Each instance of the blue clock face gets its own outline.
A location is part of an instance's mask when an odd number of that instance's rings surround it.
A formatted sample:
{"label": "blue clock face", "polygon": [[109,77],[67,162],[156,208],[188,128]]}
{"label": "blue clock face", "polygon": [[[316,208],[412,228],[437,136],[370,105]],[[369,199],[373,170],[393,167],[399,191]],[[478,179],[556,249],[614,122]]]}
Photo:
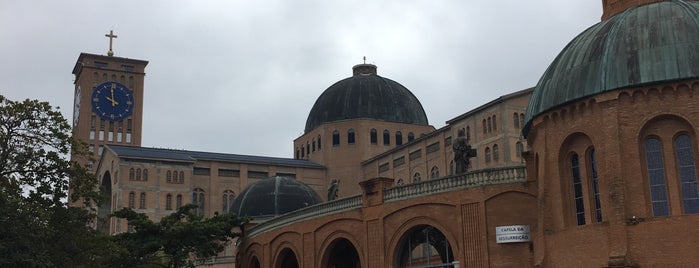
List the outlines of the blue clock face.
{"label": "blue clock face", "polygon": [[124,85],[117,82],[104,82],[95,87],[93,92],[91,101],[94,112],[103,119],[109,121],[120,121],[130,116],[133,111],[134,101],[133,92]]}

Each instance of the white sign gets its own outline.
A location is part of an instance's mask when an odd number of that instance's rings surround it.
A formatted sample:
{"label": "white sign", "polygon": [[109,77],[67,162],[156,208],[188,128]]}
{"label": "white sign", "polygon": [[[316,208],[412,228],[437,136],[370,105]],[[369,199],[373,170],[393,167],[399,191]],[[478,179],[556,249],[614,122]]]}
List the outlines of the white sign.
{"label": "white sign", "polygon": [[510,225],[508,226],[500,226],[496,227],[496,243],[510,243],[527,242],[531,241],[530,234],[530,225]]}

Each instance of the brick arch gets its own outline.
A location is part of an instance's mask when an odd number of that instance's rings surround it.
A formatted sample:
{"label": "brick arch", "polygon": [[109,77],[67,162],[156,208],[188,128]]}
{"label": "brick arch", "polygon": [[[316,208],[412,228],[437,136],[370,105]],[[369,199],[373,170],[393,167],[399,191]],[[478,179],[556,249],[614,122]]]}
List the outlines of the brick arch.
{"label": "brick arch", "polygon": [[337,230],[330,235],[325,237],[321,243],[319,250],[321,258],[316,258],[318,262],[316,267],[328,267],[329,258],[332,253],[333,246],[334,246],[342,240],[346,240],[353,247],[356,252],[358,256],[360,267],[366,267],[367,263],[364,255],[365,251],[361,246],[361,244],[355,236],[348,232],[343,230]]}
{"label": "brick arch", "polygon": [[461,242],[457,237],[458,230],[451,230],[441,223],[441,220],[423,216],[418,216],[407,220],[396,229],[389,237],[390,237],[386,244],[386,249],[385,253],[387,254],[384,265],[384,267],[393,267],[397,258],[400,253],[400,245],[402,241],[409,232],[418,226],[427,225],[435,228],[441,232],[449,242],[450,245],[454,254],[454,259],[458,260],[462,255]]}
{"label": "brick arch", "polygon": [[280,259],[280,254],[286,249],[291,250],[295,255],[299,263],[300,267],[303,267],[303,260],[298,256],[303,256],[301,249],[303,248],[303,242],[301,234],[296,232],[283,232],[278,235],[271,240],[269,244],[272,254],[270,259],[273,266],[271,267],[279,267],[277,266]]}
{"label": "brick arch", "polygon": [[272,267],[279,268],[291,268],[283,262],[286,260],[282,258],[286,257],[285,254],[291,253],[295,259],[296,261],[297,267],[304,267],[303,264],[302,259],[298,256],[303,256],[299,254],[298,255],[298,251],[296,251],[290,247],[284,247],[277,253],[276,253],[274,259],[273,257],[274,262],[274,266]]}
{"label": "brick arch", "polygon": [[[244,250],[240,250],[238,255],[242,257],[242,259],[236,260],[236,262],[246,264],[246,265],[242,267],[252,267],[253,259],[256,258],[261,267],[266,267],[263,256],[263,246],[260,244],[255,242],[245,247]],[[239,254],[243,252],[245,254]]]}

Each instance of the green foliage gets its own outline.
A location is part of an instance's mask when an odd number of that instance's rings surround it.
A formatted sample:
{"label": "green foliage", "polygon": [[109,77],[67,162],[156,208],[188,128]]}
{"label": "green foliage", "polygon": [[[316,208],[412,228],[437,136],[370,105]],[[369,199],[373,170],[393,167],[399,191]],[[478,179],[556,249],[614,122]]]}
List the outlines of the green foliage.
{"label": "green foliage", "polygon": [[67,206],[69,178],[73,178],[75,186],[72,198],[76,201],[80,196],[89,200],[99,196],[96,190],[96,178],[78,163],[67,160],[66,156],[70,153],[80,157],[84,152],[84,144],[72,139],[70,126],[58,110],[51,107],[48,103],[35,100],[27,100],[20,102],[11,101],[0,95],[0,227],[0,267],[90,267],[99,259],[98,245],[104,238],[86,225],[93,219],[94,214],[87,210]]}
{"label": "green foliage", "polygon": [[233,230],[246,220],[238,218],[235,214],[217,214],[210,218],[205,218],[195,213],[196,205],[189,204],[182,207],[172,214],[162,218],[156,223],[149,219],[145,214],[135,212],[127,207],[113,214],[118,217],[127,219],[130,225],[134,227],[134,232],[118,234],[114,237],[114,241],[128,251],[122,256],[118,256],[123,267],[193,267],[193,259],[203,259],[214,256],[221,252],[230,240],[241,235]]}

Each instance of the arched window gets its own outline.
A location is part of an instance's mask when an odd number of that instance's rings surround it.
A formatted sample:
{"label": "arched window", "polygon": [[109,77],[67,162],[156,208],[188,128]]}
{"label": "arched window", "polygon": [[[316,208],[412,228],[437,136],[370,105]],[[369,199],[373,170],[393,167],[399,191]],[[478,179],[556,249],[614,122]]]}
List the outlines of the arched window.
{"label": "arched window", "polygon": [[316,141],[314,138],[312,141],[312,152],[315,152],[316,150]]}
{"label": "arched window", "polygon": [[121,75],[120,78],[120,83],[125,84],[126,84],[126,77],[123,75]]}
{"label": "arched window", "polygon": [[431,179],[435,179],[439,177],[439,168],[437,166],[433,166],[431,170]]}
{"label": "arched window", "polygon": [[135,208],[135,194],[134,192],[130,192],[129,195],[129,201],[128,199],[129,205],[128,203],[130,209],[131,208]]}
{"label": "arched window", "polygon": [[386,145],[390,145],[390,132],[388,130],[384,130],[383,133],[383,144]]}
{"label": "arched window", "polygon": [[493,159],[496,163],[499,159],[499,148],[497,144],[494,144],[492,148]]}
{"label": "arched window", "polygon": [[493,130],[496,131],[497,131],[497,122],[496,115],[493,115],[492,118]]}
{"label": "arched window", "polygon": [[421,177],[420,173],[415,173],[413,176],[413,181],[411,182],[416,183],[421,181]]}
{"label": "arched window", "polygon": [[296,159],[300,159],[300,151],[297,147],[296,150]]}
{"label": "arched window", "polygon": [[114,74],[112,74],[111,77],[111,81],[117,81],[117,76]]}
{"label": "arched window", "polygon": [[414,133],[410,132],[408,134],[408,142],[412,142],[415,138]]}
{"label": "arched window", "polygon": [[581,177],[580,168],[579,158],[577,154],[573,154],[570,158],[571,167],[571,171],[573,186],[573,201],[575,205],[575,212],[577,225],[585,225],[585,214],[583,194],[583,186]]}
{"label": "arched window", "polygon": [[223,192],[222,203],[222,210],[225,214],[226,213],[232,212],[232,206],[234,198],[235,197],[233,191],[231,190],[226,190]]}
{"label": "arched window", "polygon": [[139,204],[139,209],[145,209],[146,207],[146,193],[142,192],[140,195]]}
{"label": "arched window", "polygon": [[491,117],[488,117],[487,120],[487,131],[488,133],[492,132],[492,122]]}
{"label": "arched window", "polygon": [[129,87],[131,89],[133,89],[134,85],[134,78],[133,76],[129,76],[128,88]]}
{"label": "arched window", "polygon": [[377,144],[377,130],[372,128],[370,131],[370,143],[373,144]]}
{"label": "arched window", "polygon": [[520,116],[520,126],[523,127],[524,127],[525,123],[525,115],[523,114],[518,115]]}
{"label": "arched window", "polygon": [[172,210],[172,196],[171,194],[167,194],[166,197],[166,210]]}
{"label": "arched window", "polygon": [[348,138],[347,140],[348,144],[355,144],[355,133],[353,129],[349,129],[348,132]]}
{"label": "arched window", "polygon": [[180,184],[184,183],[184,177],[185,179],[184,172],[185,171],[180,171],[179,174],[179,182]]}
{"label": "arched window", "polygon": [[399,131],[397,131],[395,135],[396,141],[396,146],[402,145],[403,142],[402,137],[402,133]]}
{"label": "arched window", "polygon": [[173,171],[173,180],[175,183],[179,183],[178,171],[177,173],[177,171]]}
{"label": "arched window", "polygon": [[148,169],[144,169],[143,172],[143,180],[146,181],[148,180]]}
{"label": "arched window", "polygon": [[601,203],[599,185],[599,179],[596,164],[596,158],[594,149],[590,149],[588,154],[589,164],[591,176],[592,189],[592,193],[594,200],[595,214],[595,218],[596,222],[602,222],[603,218],[602,217]]}
{"label": "arched window", "polygon": [[172,177],[172,172],[168,170],[166,173],[166,181],[167,183],[171,183],[173,182]]}
{"label": "arched window", "polygon": [[340,142],[340,136],[339,131],[336,130],[333,132],[332,141],[333,146],[339,146]]}
{"label": "arched window", "polygon": [[94,72],[93,75],[93,86],[96,86],[98,82],[99,76],[97,72]]}
{"label": "arched window", "polygon": [[396,262],[398,267],[453,267],[454,258],[454,254],[450,245],[444,234],[434,227],[427,225],[420,225],[413,228],[401,238],[400,249]]}
{"label": "arched window", "polygon": [[103,72],[102,79],[103,82],[108,80],[108,76],[105,72],[104,74]]}
{"label": "arched window", "polygon": [[318,142],[318,150],[321,150],[321,137],[319,134],[317,138]]}
{"label": "arched window", "polygon": [[301,158],[304,158],[305,156],[305,147],[303,144],[301,147]]}
{"label": "arched window", "polygon": [[129,171],[129,180],[135,180],[135,170],[134,168],[130,168]]}
{"label": "arched window", "polygon": [[657,138],[651,137],[645,140],[645,152],[647,172],[649,181],[651,203],[652,207],[653,216],[669,216],[669,208],[665,173],[663,159],[661,142]]}
{"label": "arched window", "polygon": [[485,150],[485,162],[488,163],[491,161],[491,149],[488,147],[486,147]]}
{"label": "arched window", "polygon": [[486,119],[483,119],[482,122],[483,134],[487,134],[487,124]]}
{"label": "arched window", "polygon": [[192,199],[192,204],[197,205],[197,209],[196,210],[197,214],[202,215],[204,214],[205,208],[205,201],[204,190],[199,188],[197,188],[193,190]]}
{"label": "arched window", "polygon": [[681,189],[684,212],[686,214],[692,214],[699,213],[699,190],[697,186],[697,180],[695,163],[693,146],[692,145],[691,138],[686,134],[681,134],[676,137],[674,141],[675,145],[675,154],[677,165],[679,178],[681,183]]}
{"label": "arched window", "polygon": [[513,115],[513,121],[514,127],[515,129],[519,129],[520,127],[519,117],[518,113],[515,112]]}
{"label": "arched window", "polygon": [[176,209],[179,209],[182,205],[182,195],[180,194],[178,194],[176,198]]}
{"label": "arched window", "polygon": [[310,144],[308,141],[306,144],[306,154],[309,155],[310,155]]}
{"label": "arched window", "polygon": [[142,169],[138,168],[136,170],[136,179],[137,181],[141,181],[142,177],[141,179],[141,170]]}

